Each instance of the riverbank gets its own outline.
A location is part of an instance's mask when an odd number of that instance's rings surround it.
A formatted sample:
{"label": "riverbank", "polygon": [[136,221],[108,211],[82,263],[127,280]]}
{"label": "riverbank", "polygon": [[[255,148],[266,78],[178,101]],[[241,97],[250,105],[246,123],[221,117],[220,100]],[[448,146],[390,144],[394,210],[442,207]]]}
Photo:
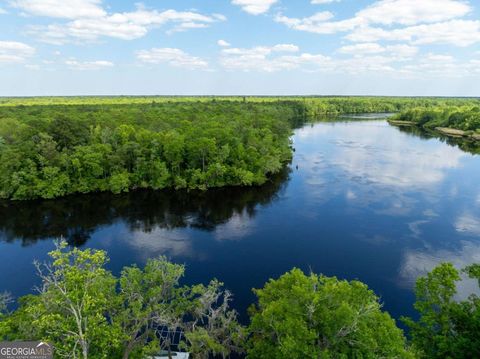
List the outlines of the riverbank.
{"label": "riverbank", "polygon": [[407,109],[400,112],[388,120],[391,125],[403,127],[415,127],[436,134],[446,136],[452,138],[459,138],[475,142],[480,141],[480,104],[478,100],[474,100],[471,104],[460,106],[442,105],[444,106],[427,106]]}
{"label": "riverbank", "polygon": [[412,121],[396,120],[387,120],[390,125],[402,127],[415,127],[420,128],[446,136],[456,138],[462,138],[469,139],[475,141],[480,141],[480,133],[472,133],[472,131],[465,131],[458,129],[454,128],[440,127],[436,127],[433,129],[424,127],[417,123]]}

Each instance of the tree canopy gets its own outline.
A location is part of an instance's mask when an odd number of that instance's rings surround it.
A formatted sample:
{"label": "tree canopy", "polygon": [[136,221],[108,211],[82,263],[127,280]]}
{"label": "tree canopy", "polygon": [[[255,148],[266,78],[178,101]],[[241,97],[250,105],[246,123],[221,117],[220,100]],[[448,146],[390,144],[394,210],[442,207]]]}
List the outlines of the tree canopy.
{"label": "tree canopy", "polygon": [[349,282],[314,274],[306,275],[299,269],[294,269],[275,280],[270,280],[264,288],[255,290],[259,303],[251,308],[251,323],[249,329],[251,333],[247,354],[248,358],[292,359],[297,358],[406,358],[413,357],[406,348],[406,340],[402,333],[388,313],[382,311],[378,297],[364,284],[358,281]]}
{"label": "tree canopy", "polygon": [[104,268],[108,258],[104,251],[92,250],[68,249],[63,241],[50,254],[52,262],[47,264],[35,263],[41,282],[36,293],[20,298],[18,310],[0,317],[0,338],[4,340],[43,340],[53,344],[56,356],[66,358],[143,358],[147,355],[158,353],[161,348],[170,351],[174,348],[183,348],[191,352],[195,358],[208,358],[210,354],[226,357],[233,351],[241,351],[239,344],[243,337],[243,330],[236,320],[237,313],[230,308],[231,294],[222,289],[222,283],[213,279],[208,285],[182,286],[179,282],[184,273],[184,266],[171,263],[163,257],[149,260],[143,269],[133,266],[124,268],[119,278]]}
{"label": "tree canopy", "polygon": [[460,300],[456,298],[458,284],[461,279],[462,272],[469,278],[477,280],[480,287],[480,265],[476,264],[467,267],[461,272],[450,263],[444,263],[435,268],[424,277],[418,279],[415,287],[416,301],[414,306],[421,317],[416,321],[410,318],[402,319],[410,328],[413,343],[421,352],[424,358],[480,358],[480,296],[471,293],[466,300]]}

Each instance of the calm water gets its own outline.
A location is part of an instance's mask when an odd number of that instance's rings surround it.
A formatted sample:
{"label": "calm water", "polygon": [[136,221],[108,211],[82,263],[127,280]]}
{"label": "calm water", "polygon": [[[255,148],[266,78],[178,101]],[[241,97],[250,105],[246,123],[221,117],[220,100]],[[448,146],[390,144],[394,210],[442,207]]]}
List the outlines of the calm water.
{"label": "calm water", "polygon": [[[205,282],[214,277],[223,281],[235,294],[235,306],[246,320],[245,309],[254,299],[250,288],[260,286],[271,277],[276,277],[295,266],[300,268],[365,282],[380,295],[386,307],[395,317],[412,314],[412,285],[415,278],[441,261],[451,261],[460,266],[480,260],[480,156],[472,155],[437,139],[423,138],[389,126],[385,120],[357,119],[353,121],[313,124],[297,130],[294,137],[295,156],[291,168],[264,187],[259,188],[210,191],[202,194],[158,192],[137,192],[119,196],[105,195],[77,196],[55,201],[6,204],[0,205],[0,291],[7,290],[16,295],[28,294],[36,283],[32,260],[46,258],[46,252],[53,248],[52,239],[63,235],[71,244],[108,250],[111,260],[109,267],[115,272],[132,263],[143,264],[147,258],[165,254],[175,261],[187,264],[186,282]],[[468,281],[461,288],[462,294],[468,293],[472,286]]]}

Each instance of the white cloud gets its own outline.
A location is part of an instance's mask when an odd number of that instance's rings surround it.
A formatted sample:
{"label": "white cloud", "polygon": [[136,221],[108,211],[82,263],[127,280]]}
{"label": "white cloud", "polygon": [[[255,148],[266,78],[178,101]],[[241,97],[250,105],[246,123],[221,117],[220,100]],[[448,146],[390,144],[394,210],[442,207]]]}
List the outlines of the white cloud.
{"label": "white cloud", "polygon": [[26,61],[26,59],[34,55],[35,49],[28,45],[20,42],[8,41],[0,41],[0,64],[19,63]]}
{"label": "white cloud", "polygon": [[324,12],[319,12],[309,17],[298,19],[300,18],[291,18],[282,15],[278,15],[275,17],[275,21],[295,30],[315,33],[320,34],[333,34],[339,32],[351,31],[362,23],[361,19],[355,18],[339,21],[328,21],[334,16],[331,12],[323,11]]}
{"label": "white cloud", "polygon": [[342,0],[311,0],[311,4],[317,5],[328,4],[335,2],[339,2]]}
{"label": "white cloud", "polygon": [[403,58],[415,56],[418,52],[419,51],[418,47],[406,45],[404,44],[400,44],[398,45],[390,45],[385,47],[386,51],[390,52],[395,55]]}
{"label": "white cloud", "polygon": [[7,14],[7,11],[2,8],[0,8],[0,15],[3,14]]}
{"label": "white cloud", "polygon": [[454,78],[467,77],[480,74],[480,61],[476,60],[460,61],[451,55],[449,54],[438,54],[430,53],[421,57],[414,63],[407,64],[401,68],[401,71],[406,74],[425,76],[432,76],[436,77],[441,76],[444,78]]}
{"label": "white cloud", "polygon": [[74,60],[76,59],[70,59],[66,61],[65,60],[65,64],[72,69],[79,70],[96,70],[113,67],[114,65],[112,62],[108,61],[101,60],[93,61],[85,61],[85,62]]}
{"label": "white cloud", "polygon": [[40,66],[35,64],[26,64],[25,67],[26,68],[29,70],[36,71],[40,69]]}
{"label": "white cloud", "polygon": [[445,76],[469,76],[475,73],[480,73],[480,61],[458,62],[453,56],[429,53],[420,57],[416,57],[419,51],[417,47],[404,44],[382,46],[373,42],[341,47],[338,52],[352,56],[348,58],[333,58],[320,54],[302,53],[297,45],[287,44],[281,44],[273,46],[259,46],[251,48],[240,48],[228,47],[221,50],[220,65],[229,70],[239,70],[249,72],[276,72],[284,70],[300,70],[312,72],[360,74],[367,73],[383,73],[392,75],[416,77],[435,76],[441,74]]}
{"label": "white cloud", "polygon": [[28,14],[39,16],[53,17],[58,18],[74,19],[84,17],[102,17],[106,16],[106,12],[101,6],[101,0],[12,0],[10,5],[23,11]]}
{"label": "white cloud", "polygon": [[232,4],[240,6],[242,10],[250,14],[255,15],[259,15],[264,13],[268,11],[274,4],[278,2],[278,0],[232,0]]}
{"label": "white cloud", "polygon": [[329,64],[330,60],[328,57],[321,55],[314,55],[306,53],[294,54],[300,51],[297,45],[289,44],[279,44],[272,46],[259,46],[251,48],[229,48],[222,50],[222,56],[220,60],[221,65],[227,69],[231,69],[247,71],[251,71],[274,72],[282,70],[289,70],[298,68],[303,65],[312,65],[316,67]]}
{"label": "white cloud", "polygon": [[[48,43],[59,44],[75,41],[79,42],[90,41],[95,41],[102,36],[116,38],[124,40],[133,40],[144,36],[153,28],[170,25],[169,33],[208,27],[213,23],[226,20],[225,16],[220,14],[204,15],[194,11],[184,11],[168,10],[164,11],[148,10],[138,4],[136,11],[109,14],[100,7],[100,1],[83,1],[87,4],[98,7],[97,11],[87,11],[88,5],[79,11],[63,12],[64,11],[55,12],[53,3],[47,2],[51,7],[42,7],[34,11],[35,7],[29,8],[31,13],[51,17],[62,17],[72,21],[60,24],[58,23],[45,26],[34,26],[30,27],[29,33]],[[32,4],[39,2],[31,0]]]}
{"label": "white cloud", "polygon": [[149,50],[141,50],[136,53],[137,59],[142,62],[148,64],[160,64],[165,63],[169,65],[177,67],[181,67],[189,69],[208,69],[208,63],[204,60],[198,57],[192,56],[184,52],[183,50],[175,48],[154,48]]}
{"label": "white cloud", "polygon": [[217,43],[219,46],[224,47],[229,47],[232,45],[226,41],[221,39],[222,40],[218,40]]}
{"label": "white cloud", "polygon": [[385,52],[385,48],[382,46],[376,43],[359,43],[361,44],[350,45],[341,47],[339,50],[340,53],[351,54],[375,54]]}
{"label": "white cloud", "polygon": [[459,61],[449,54],[441,54],[429,53],[419,56],[419,47],[403,44],[381,45],[377,43],[363,43],[344,46],[339,49],[338,53],[350,56],[333,58],[322,54],[314,54],[301,52],[298,46],[291,44],[282,44],[271,46],[258,46],[250,48],[244,48],[226,47],[222,49],[219,64],[227,70],[238,70],[248,72],[266,72],[270,73],[289,70],[300,70],[310,72],[319,72],[333,74],[337,73],[358,75],[369,73],[381,73],[404,78],[428,78],[432,76],[457,77],[466,77],[480,73],[480,60]]}
{"label": "white cloud", "polygon": [[409,42],[415,45],[436,44],[448,44],[462,47],[469,46],[480,41],[480,21],[466,20],[454,20],[446,22],[419,25],[390,30],[386,30],[381,28],[363,27],[356,29],[350,34],[346,36],[346,39],[357,42],[371,42],[383,40],[390,41],[402,41]]}
{"label": "white cloud", "polygon": [[358,43],[360,44],[349,45],[341,47],[339,50],[340,53],[349,54],[357,56],[368,55],[373,54],[388,53],[392,57],[392,61],[395,60],[410,58],[418,53],[418,49],[417,47],[401,44],[400,45],[382,46],[377,43]]}
{"label": "white cloud", "polygon": [[409,25],[413,25],[421,23],[435,23],[462,17],[471,12],[471,7],[463,1],[453,0],[385,0],[378,1],[365,9],[358,12],[355,16],[362,19],[367,23],[390,25],[394,24]]}
{"label": "white cloud", "polygon": [[[303,18],[292,18],[279,14],[275,17],[275,21],[295,30],[323,34],[332,34],[340,32],[353,32],[345,38],[357,42],[375,42],[380,40],[409,42],[416,45],[437,43],[442,44],[450,44],[458,46],[468,46],[480,41],[480,21],[460,19],[472,11],[470,5],[464,1],[454,0],[381,0],[358,12],[351,18],[336,21],[332,21],[334,15],[327,11],[317,13],[312,16]],[[399,28],[391,28],[395,25],[406,26]]]}

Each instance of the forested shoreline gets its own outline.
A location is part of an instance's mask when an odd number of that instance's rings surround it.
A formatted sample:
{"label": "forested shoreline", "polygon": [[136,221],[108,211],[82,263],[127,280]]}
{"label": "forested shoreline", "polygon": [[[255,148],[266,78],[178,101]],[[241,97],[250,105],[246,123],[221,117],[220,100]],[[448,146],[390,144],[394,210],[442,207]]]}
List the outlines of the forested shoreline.
{"label": "forested shoreline", "polygon": [[480,105],[470,104],[472,105],[455,106],[447,105],[430,108],[424,108],[418,107],[405,110],[391,118],[391,123],[403,126],[413,125],[427,130],[434,131],[447,136],[458,137],[465,137],[474,140],[480,141]]}
{"label": "forested shoreline", "polygon": [[154,189],[171,188],[205,189],[214,187],[259,185],[265,183],[270,175],[279,172],[291,157],[291,152],[289,139],[292,129],[290,121],[298,117],[299,105],[288,103],[277,103],[256,105],[230,102],[200,103],[188,103],[109,105],[0,107],[0,197],[10,199],[56,198],[67,194],[106,191],[117,193],[137,188],[150,188]]}
{"label": "forested shoreline", "polygon": [[[422,112],[439,114],[446,108],[470,108],[473,114],[478,114],[479,99],[456,98],[318,97],[138,97],[36,97],[32,98],[0,98],[0,198],[18,200],[58,198],[70,194],[106,191],[118,193],[140,188],[159,189],[169,188],[203,190],[228,186],[250,186],[263,184],[282,169],[292,156],[290,138],[293,129],[308,120],[319,116],[358,113],[401,112],[400,118],[413,114],[419,118]],[[472,123],[469,116],[459,118],[469,129],[478,125],[478,115]]]}

